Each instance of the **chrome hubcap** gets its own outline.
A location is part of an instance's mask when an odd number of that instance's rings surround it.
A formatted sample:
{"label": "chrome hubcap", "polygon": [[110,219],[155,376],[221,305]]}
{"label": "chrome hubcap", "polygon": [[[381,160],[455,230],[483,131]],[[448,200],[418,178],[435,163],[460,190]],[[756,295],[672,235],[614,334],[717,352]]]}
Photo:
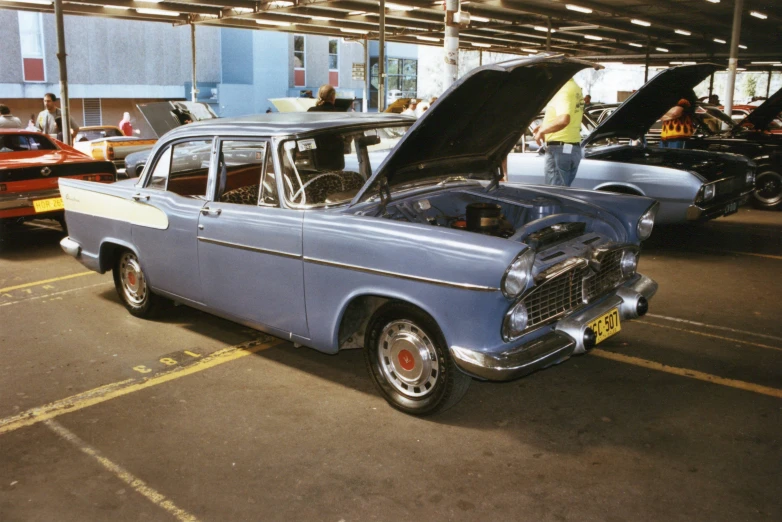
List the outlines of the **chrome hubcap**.
{"label": "chrome hubcap", "polygon": [[756,185],[755,197],[760,201],[768,205],[772,205],[782,201],[782,176],[775,172],[764,172],[757,176]]}
{"label": "chrome hubcap", "polygon": [[145,279],[139,263],[136,257],[132,254],[128,253],[124,253],[120,260],[120,274],[123,292],[126,299],[135,306],[142,305],[147,295],[147,288]]}
{"label": "chrome hubcap", "polygon": [[432,342],[424,331],[408,320],[397,320],[386,325],[379,338],[378,349],[380,368],[387,381],[399,392],[407,396],[419,398],[431,393],[438,378],[440,371],[438,358]]}

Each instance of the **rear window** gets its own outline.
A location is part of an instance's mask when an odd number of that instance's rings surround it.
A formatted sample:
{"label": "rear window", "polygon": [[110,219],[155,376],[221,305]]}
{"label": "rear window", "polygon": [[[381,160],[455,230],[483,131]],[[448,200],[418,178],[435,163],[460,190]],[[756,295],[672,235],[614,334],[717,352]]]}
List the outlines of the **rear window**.
{"label": "rear window", "polygon": [[18,152],[44,150],[57,150],[57,147],[51,140],[44,136],[31,134],[9,134],[5,135],[0,135],[0,153]]}

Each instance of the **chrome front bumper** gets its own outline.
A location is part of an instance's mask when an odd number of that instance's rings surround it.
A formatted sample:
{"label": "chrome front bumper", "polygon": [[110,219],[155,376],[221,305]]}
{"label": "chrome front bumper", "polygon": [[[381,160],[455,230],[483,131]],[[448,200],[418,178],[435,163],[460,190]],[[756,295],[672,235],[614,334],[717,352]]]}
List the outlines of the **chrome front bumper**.
{"label": "chrome front bumper", "polygon": [[511,380],[561,362],[575,354],[583,353],[587,351],[583,341],[586,330],[591,322],[614,308],[618,309],[621,320],[630,320],[638,317],[637,306],[640,298],[651,299],[657,291],[658,283],[647,277],[639,274],[637,278],[632,279],[598,301],[558,322],[553,331],[533,340],[514,347],[502,353],[486,353],[452,345],[450,352],[457,366],[467,373],[486,380],[501,381]]}
{"label": "chrome front bumper", "polygon": [[721,217],[736,212],[738,207],[744,204],[754,189],[753,188],[730,199],[716,204],[701,206],[693,204],[688,207],[686,213],[686,219],[689,221],[701,221]]}

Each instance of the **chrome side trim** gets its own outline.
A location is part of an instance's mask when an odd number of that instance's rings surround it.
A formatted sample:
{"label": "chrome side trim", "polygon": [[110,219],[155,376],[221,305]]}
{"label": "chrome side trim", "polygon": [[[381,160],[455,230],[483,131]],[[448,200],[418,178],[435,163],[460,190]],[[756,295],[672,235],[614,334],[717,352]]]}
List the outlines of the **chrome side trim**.
{"label": "chrome side trim", "polygon": [[298,254],[293,254],[269,249],[265,249],[237,243],[222,241],[214,239],[202,237],[198,237],[198,240],[203,242],[231,248],[235,248],[258,253],[266,254],[295,259],[300,259],[303,257]]}
{"label": "chrome side trim", "polygon": [[499,292],[501,288],[446,281],[387,271],[362,267],[359,266],[333,262],[314,258],[304,257],[304,261],[310,263],[357,271],[365,273],[421,282],[443,286],[462,289],[485,292]]}

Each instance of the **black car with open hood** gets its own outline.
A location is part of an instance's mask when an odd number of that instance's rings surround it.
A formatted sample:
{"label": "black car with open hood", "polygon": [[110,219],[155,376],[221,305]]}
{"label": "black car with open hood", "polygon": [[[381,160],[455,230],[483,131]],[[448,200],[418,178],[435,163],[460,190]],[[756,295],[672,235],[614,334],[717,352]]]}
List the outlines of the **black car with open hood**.
{"label": "black car with open hood", "polygon": [[[696,134],[686,140],[685,148],[739,154],[751,159],[757,164],[755,189],[750,200],[758,208],[772,209],[782,207],[782,136],[764,132],[768,125],[782,109],[782,94],[778,92],[736,126],[727,115],[722,115],[717,107],[699,104],[696,113]],[[594,145],[585,155],[599,159],[605,159],[603,147],[593,147],[602,141],[617,141],[655,139],[660,136],[649,132],[653,126],[679,99],[692,97],[693,89],[710,75],[722,67],[712,64],[695,65],[674,67],[661,72],[613,110],[584,141],[584,145]],[[670,155],[672,149],[659,149]],[[658,149],[654,146],[645,147],[649,151]]]}

